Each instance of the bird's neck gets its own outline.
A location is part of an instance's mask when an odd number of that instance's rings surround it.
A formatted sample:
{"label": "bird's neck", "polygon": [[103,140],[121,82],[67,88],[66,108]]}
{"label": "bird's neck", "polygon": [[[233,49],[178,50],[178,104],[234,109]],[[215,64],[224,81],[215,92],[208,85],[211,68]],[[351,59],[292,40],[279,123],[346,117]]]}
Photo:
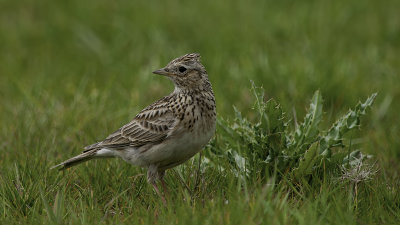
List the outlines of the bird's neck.
{"label": "bird's neck", "polygon": [[172,94],[176,94],[180,95],[181,94],[188,95],[192,95],[199,94],[205,92],[209,92],[213,93],[212,87],[210,82],[207,80],[201,84],[194,86],[185,86],[175,85],[175,88]]}
{"label": "bird's neck", "polygon": [[173,92],[170,94],[173,95],[179,96],[184,95],[195,95],[196,93],[200,93],[200,91],[198,90],[188,88],[184,88],[177,86],[175,86],[175,88]]}

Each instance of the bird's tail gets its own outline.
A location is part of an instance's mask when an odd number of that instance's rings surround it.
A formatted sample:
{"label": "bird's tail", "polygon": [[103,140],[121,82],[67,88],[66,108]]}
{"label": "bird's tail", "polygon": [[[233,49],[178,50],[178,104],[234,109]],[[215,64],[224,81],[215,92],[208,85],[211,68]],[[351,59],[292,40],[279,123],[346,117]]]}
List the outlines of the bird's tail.
{"label": "bird's tail", "polygon": [[51,169],[57,168],[60,167],[59,170],[63,170],[76,165],[92,159],[96,157],[95,156],[97,151],[97,149],[91,149],[93,150],[86,151],[80,154],[61,163],[50,168]]}

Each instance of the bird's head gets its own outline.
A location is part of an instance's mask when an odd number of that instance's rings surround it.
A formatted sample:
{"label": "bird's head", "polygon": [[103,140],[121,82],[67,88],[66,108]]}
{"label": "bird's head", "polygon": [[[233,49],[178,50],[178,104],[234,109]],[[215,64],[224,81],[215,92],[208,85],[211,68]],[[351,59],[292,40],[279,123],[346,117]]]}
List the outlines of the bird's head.
{"label": "bird's head", "polygon": [[200,62],[200,54],[196,53],[190,53],[192,54],[187,54],[177,58],[168,63],[165,67],[160,69],[153,72],[155,74],[164,75],[170,78],[174,83],[176,88],[183,90],[206,89],[209,85],[208,76],[204,66]]}

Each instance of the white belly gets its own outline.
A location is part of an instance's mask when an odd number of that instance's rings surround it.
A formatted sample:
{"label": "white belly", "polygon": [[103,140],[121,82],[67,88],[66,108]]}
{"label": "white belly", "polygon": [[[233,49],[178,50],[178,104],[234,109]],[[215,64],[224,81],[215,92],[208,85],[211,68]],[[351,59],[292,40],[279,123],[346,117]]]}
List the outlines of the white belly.
{"label": "white belly", "polygon": [[159,144],[151,146],[143,146],[139,148],[128,148],[124,150],[120,150],[102,149],[97,152],[97,156],[102,157],[108,157],[117,156],[134,165],[143,167],[147,167],[151,165],[155,165],[159,168],[166,169],[179,165],[189,159],[197,153],[207,144],[214,134],[215,128],[211,128],[206,133],[198,131],[184,133],[178,137],[170,138]]}
{"label": "white belly", "polygon": [[197,153],[207,144],[214,134],[214,129],[205,134],[199,135],[193,132],[184,133],[181,137],[177,138],[170,139],[160,144],[154,146],[145,152],[143,152],[142,158],[149,164],[154,164],[161,168],[167,169],[173,167],[182,163],[194,156]]}

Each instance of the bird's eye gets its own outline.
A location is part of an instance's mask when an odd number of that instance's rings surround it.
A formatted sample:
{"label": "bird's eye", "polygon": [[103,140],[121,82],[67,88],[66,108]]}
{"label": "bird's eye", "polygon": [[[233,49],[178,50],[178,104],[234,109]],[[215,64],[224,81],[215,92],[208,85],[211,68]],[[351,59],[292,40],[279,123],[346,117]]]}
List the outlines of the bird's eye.
{"label": "bird's eye", "polygon": [[179,72],[183,73],[184,72],[187,70],[185,67],[181,66],[178,68]]}

